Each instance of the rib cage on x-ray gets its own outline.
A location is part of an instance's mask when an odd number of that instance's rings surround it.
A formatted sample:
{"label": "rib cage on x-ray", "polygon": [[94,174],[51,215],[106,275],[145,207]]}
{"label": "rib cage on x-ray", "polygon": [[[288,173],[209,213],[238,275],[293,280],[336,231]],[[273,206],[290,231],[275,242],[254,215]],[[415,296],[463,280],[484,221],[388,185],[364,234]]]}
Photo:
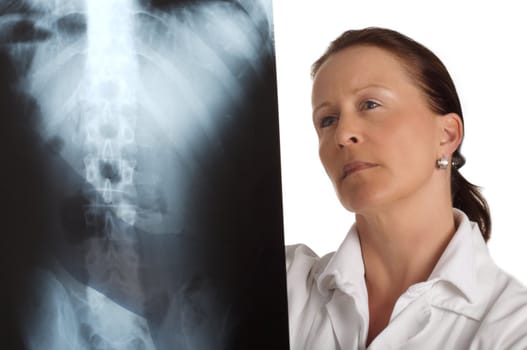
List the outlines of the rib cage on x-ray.
{"label": "rib cage on x-ray", "polygon": [[271,0],[194,1],[118,0],[0,0],[0,104],[2,136],[1,186],[4,205],[2,242],[3,316],[9,345],[32,349],[226,349],[287,348],[287,318],[284,286],[277,115]]}

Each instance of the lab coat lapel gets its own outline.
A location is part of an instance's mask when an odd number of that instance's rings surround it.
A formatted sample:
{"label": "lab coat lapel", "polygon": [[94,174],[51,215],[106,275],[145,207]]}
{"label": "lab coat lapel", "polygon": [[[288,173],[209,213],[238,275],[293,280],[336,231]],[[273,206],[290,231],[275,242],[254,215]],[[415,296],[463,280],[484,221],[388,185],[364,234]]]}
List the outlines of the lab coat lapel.
{"label": "lab coat lapel", "polygon": [[396,316],[384,330],[373,341],[368,348],[368,350],[404,349],[406,344],[413,338],[422,332],[430,322],[431,314],[431,307],[427,297],[426,296],[422,296],[408,305],[400,314]]}
{"label": "lab coat lapel", "polygon": [[363,350],[365,342],[366,330],[365,320],[359,313],[356,306],[355,299],[351,296],[344,293],[337,289],[334,293],[332,298],[326,306],[340,349],[354,349]]}

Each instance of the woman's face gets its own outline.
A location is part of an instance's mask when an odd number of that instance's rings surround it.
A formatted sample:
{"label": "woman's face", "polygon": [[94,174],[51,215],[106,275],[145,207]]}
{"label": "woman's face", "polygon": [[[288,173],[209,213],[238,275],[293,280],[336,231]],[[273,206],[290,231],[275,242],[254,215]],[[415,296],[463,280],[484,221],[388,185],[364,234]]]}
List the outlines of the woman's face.
{"label": "woman's face", "polygon": [[437,158],[441,158],[439,116],[430,110],[425,95],[417,86],[396,56],[383,49],[372,46],[354,46],[331,55],[323,64],[315,75],[312,98],[314,123],[319,139],[319,155],[325,169],[332,181],[341,202],[349,210],[357,213],[381,209],[415,194],[431,184]]}

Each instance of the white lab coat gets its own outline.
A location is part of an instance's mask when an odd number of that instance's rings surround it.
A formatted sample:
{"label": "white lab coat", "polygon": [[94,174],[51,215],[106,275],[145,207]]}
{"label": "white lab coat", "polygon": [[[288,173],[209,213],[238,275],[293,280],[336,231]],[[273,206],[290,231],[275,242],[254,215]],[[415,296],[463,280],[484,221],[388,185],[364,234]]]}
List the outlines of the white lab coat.
{"label": "white lab coat", "polygon": [[[486,349],[527,349],[527,289],[513,278],[496,266],[492,260],[476,223],[470,221],[462,211],[453,208],[457,230],[427,281],[413,285],[397,300],[388,325],[367,348],[371,350],[402,349],[408,350],[415,349]],[[359,239],[354,224],[344,241],[336,252],[320,258],[305,245],[286,246],[288,292],[291,350],[365,349],[369,320],[367,293],[364,277],[364,269]]]}

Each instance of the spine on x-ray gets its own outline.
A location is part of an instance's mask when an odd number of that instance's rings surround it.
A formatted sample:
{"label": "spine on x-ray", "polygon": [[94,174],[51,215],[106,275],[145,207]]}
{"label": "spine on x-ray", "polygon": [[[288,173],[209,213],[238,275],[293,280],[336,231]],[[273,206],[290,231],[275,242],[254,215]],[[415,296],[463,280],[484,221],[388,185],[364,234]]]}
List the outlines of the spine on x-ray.
{"label": "spine on x-ray", "polygon": [[136,211],[135,203],[134,170],[136,162],[134,158],[135,148],[135,125],[137,116],[136,91],[138,70],[135,56],[132,30],[133,11],[128,0],[119,1],[86,1],[88,20],[85,76],[81,84],[86,85],[80,89],[84,95],[81,100],[85,106],[83,119],[85,123],[84,157],[85,175],[87,182],[96,190],[95,200],[86,211],[87,224],[93,224],[96,218],[104,218],[103,228],[106,235],[111,235],[114,216],[131,226],[135,223]]}
{"label": "spine on x-ray", "polygon": [[[105,279],[105,284],[113,286],[133,300],[142,300],[144,296],[140,287],[139,262],[133,238],[127,234],[127,227],[135,224],[137,196],[134,181],[136,158],[135,130],[138,110],[136,89],[139,85],[138,68],[133,37],[133,21],[134,15],[133,0],[90,0],[85,2],[87,21],[86,65],[80,88],[79,105],[84,114],[81,118],[84,130],[83,153],[86,180],[93,192],[90,204],[86,209],[85,216],[88,225],[94,225],[110,243],[106,245],[96,241],[92,242],[86,256],[86,266],[90,278]],[[118,349],[131,348],[130,342],[137,337],[145,340],[147,331],[143,321],[130,314],[116,312],[109,318],[108,311],[114,308],[110,300],[88,289],[87,298],[90,312],[92,333]],[[119,325],[115,327],[116,319]]]}

